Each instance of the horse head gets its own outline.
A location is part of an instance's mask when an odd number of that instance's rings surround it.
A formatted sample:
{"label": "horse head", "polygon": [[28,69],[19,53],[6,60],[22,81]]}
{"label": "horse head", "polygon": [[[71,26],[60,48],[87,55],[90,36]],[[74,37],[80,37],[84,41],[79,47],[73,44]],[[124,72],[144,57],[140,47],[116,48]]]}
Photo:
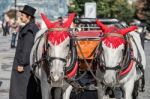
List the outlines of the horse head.
{"label": "horse head", "polygon": [[46,16],[42,15],[42,17],[48,28],[46,35],[46,57],[48,61],[48,65],[49,69],[48,78],[49,80],[55,82],[61,81],[65,78],[63,77],[67,77],[70,78],[71,77],[76,73],[72,73],[72,71],[74,72],[78,69],[76,67],[76,70],[73,70],[75,66],[76,60],[76,49],[75,49],[72,37],[69,32],[69,27],[62,24],[62,22],[60,25],[58,21],[53,23],[52,23],[48,20]]}
{"label": "horse head", "polygon": [[104,79],[105,83],[110,84],[116,84],[117,80],[117,72],[115,72],[121,68],[119,68],[121,61],[122,63],[124,48],[125,50],[125,43],[124,36],[122,34],[108,33],[110,34],[105,34],[105,37],[103,38],[101,43],[103,44],[101,46],[103,50],[102,55],[103,55],[102,58],[103,63],[104,61],[105,70]]}
{"label": "horse head", "polygon": [[126,43],[125,36],[127,33],[135,29],[137,27],[131,27],[123,29],[118,29],[117,27],[111,26],[113,27],[108,27],[103,24],[99,21],[98,20],[96,21],[98,25],[99,25],[102,30],[104,34],[104,35],[101,40],[101,43],[100,48],[102,52],[100,56],[101,62],[102,63],[101,66],[103,67],[104,71],[104,77],[103,79],[105,84],[112,86],[113,86],[117,83],[118,77],[117,79],[119,71],[121,70],[121,66],[120,66],[122,62],[125,48]]}

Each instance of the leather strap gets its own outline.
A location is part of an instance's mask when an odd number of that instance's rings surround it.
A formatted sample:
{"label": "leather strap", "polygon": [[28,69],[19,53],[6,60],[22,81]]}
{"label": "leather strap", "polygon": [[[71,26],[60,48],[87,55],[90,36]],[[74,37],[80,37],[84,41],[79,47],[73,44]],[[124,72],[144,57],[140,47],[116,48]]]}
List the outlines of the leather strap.
{"label": "leather strap", "polygon": [[50,28],[49,30],[50,32],[57,31],[68,31],[68,28]]}
{"label": "leather strap", "polygon": [[108,36],[112,37],[115,36],[113,37],[118,37],[124,39],[124,36],[122,34],[114,33],[108,33],[103,35],[106,37],[110,37]]}

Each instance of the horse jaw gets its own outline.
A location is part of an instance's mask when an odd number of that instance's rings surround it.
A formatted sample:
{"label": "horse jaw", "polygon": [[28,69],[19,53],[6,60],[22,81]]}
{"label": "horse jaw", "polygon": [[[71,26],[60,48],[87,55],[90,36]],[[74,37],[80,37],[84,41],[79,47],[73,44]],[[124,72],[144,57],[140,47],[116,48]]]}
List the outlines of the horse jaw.
{"label": "horse jaw", "polygon": [[[106,63],[106,67],[114,67],[118,65],[120,64],[118,63],[120,63],[123,56],[122,57],[123,53],[122,52],[124,51],[122,51],[124,48],[124,44],[122,44],[119,46],[117,47],[119,48],[112,48],[112,46],[110,47],[106,46],[103,42],[104,56],[105,61],[106,59],[105,65]],[[117,72],[114,70],[106,70],[105,74],[104,75],[104,80],[106,84],[112,86],[116,84],[117,82],[117,77],[116,79]]]}

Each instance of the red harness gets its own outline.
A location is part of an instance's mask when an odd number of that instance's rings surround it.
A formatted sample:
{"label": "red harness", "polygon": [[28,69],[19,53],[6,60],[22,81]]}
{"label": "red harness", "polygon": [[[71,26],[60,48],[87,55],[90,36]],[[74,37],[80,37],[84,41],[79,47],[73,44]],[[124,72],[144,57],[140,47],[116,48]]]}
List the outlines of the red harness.
{"label": "red harness", "polygon": [[126,75],[130,72],[133,67],[134,60],[131,60],[129,65],[128,68],[123,71],[120,72],[119,75],[121,77]]}

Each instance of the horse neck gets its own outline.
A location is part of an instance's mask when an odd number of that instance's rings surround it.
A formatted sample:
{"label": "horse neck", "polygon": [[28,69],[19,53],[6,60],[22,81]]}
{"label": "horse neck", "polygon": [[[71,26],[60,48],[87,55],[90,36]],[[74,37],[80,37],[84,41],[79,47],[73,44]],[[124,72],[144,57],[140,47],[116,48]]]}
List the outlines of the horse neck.
{"label": "horse neck", "polygon": [[139,52],[138,48],[137,44],[138,44],[135,40],[133,36],[133,38],[131,37],[130,39],[131,47],[133,51],[133,57],[137,59],[138,57],[138,50]]}

